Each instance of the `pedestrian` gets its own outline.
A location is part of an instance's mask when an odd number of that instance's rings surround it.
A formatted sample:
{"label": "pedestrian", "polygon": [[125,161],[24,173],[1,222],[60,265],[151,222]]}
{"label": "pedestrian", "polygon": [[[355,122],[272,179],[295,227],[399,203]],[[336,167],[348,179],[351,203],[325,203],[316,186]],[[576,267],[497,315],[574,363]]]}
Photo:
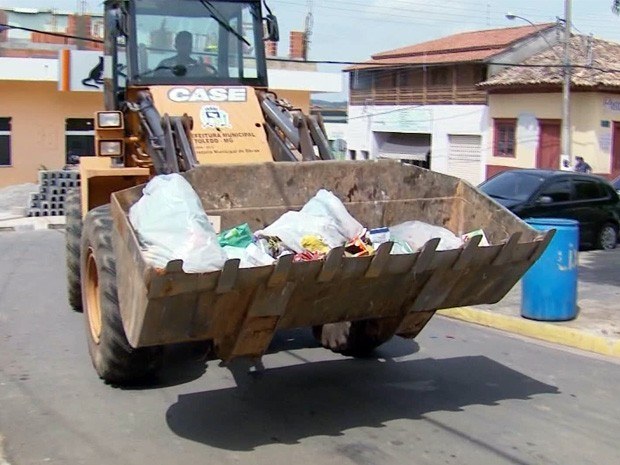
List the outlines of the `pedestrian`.
{"label": "pedestrian", "polygon": [[579,156],[578,156],[574,159],[576,159],[576,163],[574,167],[574,171],[578,172],[587,173],[591,173],[592,169],[590,165],[586,162],[585,161],[583,157]]}

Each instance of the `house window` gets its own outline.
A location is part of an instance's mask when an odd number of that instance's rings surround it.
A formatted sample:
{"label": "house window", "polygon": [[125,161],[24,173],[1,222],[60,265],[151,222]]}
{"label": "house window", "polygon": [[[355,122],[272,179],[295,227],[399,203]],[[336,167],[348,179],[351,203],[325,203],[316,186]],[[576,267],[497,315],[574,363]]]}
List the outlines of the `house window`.
{"label": "house window", "polygon": [[370,90],[372,87],[373,77],[371,73],[366,71],[356,71],[352,73],[351,80],[351,90]]}
{"label": "house window", "polygon": [[66,164],[75,164],[79,162],[79,157],[86,156],[95,156],[95,141],[94,120],[85,118],[70,118],[66,120],[65,140],[66,138]]}
{"label": "house window", "polygon": [[398,86],[402,88],[410,86],[410,75],[408,70],[399,70],[398,73]]}
{"label": "house window", "polygon": [[499,157],[509,157],[514,158],[516,155],[516,125],[517,123],[516,119],[504,119],[500,120],[496,119],[494,122],[494,132],[495,136],[494,149],[494,156]]}
{"label": "house window", "polygon": [[488,76],[488,71],[486,66],[482,66],[478,69],[479,73],[479,74],[477,83],[480,83],[486,81]]}
{"label": "house window", "polygon": [[0,166],[11,166],[11,118],[5,117],[0,117]]}
{"label": "house window", "polygon": [[443,86],[448,85],[449,77],[449,69],[444,67],[436,68],[431,69],[430,77],[431,85],[436,86]]}

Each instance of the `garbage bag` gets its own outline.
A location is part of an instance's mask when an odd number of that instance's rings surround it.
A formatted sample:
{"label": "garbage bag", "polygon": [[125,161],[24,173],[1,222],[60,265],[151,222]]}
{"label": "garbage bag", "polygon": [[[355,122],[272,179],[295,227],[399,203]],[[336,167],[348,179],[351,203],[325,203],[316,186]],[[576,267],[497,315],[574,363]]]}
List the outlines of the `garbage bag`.
{"label": "garbage bag", "polygon": [[351,216],[342,202],[331,192],[321,188],[313,198],[308,201],[301,210],[301,213],[317,216],[325,216],[333,219],[340,233],[347,239],[351,239],[362,233],[364,228],[356,219]]}
{"label": "garbage bag", "polygon": [[338,198],[330,192],[322,189],[311,199],[304,206],[300,211],[289,211],[264,230],[255,232],[255,236],[260,237],[274,236],[279,238],[286,247],[297,253],[302,253],[305,249],[302,243],[302,239],[307,236],[318,236],[330,249],[343,246],[346,242],[362,233],[364,229],[362,225],[350,215],[346,208]]}
{"label": "garbage bag", "polygon": [[266,253],[254,243],[252,243],[245,247],[224,246],[223,248],[229,260],[230,259],[240,259],[240,268],[248,268],[272,265],[275,261],[275,259]]}
{"label": "garbage bag", "polygon": [[389,228],[392,240],[406,242],[415,252],[423,247],[425,243],[434,238],[440,238],[440,242],[436,250],[448,250],[460,248],[463,244],[463,240],[445,228],[418,221],[409,221]]}
{"label": "garbage bag", "polygon": [[302,244],[302,238],[309,236],[318,236],[330,249],[333,248],[343,246],[347,240],[345,236],[341,234],[334,219],[328,216],[317,216],[295,211],[289,211],[283,215],[277,220],[266,228],[254,234],[258,237],[264,237],[275,236],[279,238],[286,247],[297,253],[303,252],[305,250]]}
{"label": "garbage bag", "polygon": [[227,258],[225,253],[218,243],[217,236],[203,208],[199,198],[189,183],[181,176],[177,174],[155,176],[143,189],[143,197],[130,208],[129,220],[136,232],[144,253],[145,258],[153,267],[164,268],[171,260],[183,260],[183,270],[188,273],[200,273],[216,271],[222,268]]}

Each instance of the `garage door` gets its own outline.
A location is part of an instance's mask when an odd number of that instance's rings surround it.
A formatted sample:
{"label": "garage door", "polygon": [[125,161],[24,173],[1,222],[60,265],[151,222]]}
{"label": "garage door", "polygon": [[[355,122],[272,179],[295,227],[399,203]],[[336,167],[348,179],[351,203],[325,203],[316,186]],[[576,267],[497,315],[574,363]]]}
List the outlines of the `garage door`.
{"label": "garage door", "polygon": [[448,174],[459,177],[474,185],[478,185],[482,180],[481,136],[473,135],[449,135],[448,172]]}
{"label": "garage door", "polygon": [[431,142],[431,134],[416,134],[391,133],[383,134],[377,138],[379,158],[388,158],[404,160],[411,160],[426,161],[428,151],[429,153]]}

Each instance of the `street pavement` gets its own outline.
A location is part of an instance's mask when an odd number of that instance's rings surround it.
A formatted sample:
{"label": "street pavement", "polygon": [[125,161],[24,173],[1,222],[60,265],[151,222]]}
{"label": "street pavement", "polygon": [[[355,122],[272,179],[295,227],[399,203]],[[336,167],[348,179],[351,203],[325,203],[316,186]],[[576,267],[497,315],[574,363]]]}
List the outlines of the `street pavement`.
{"label": "street pavement", "polygon": [[278,334],[269,353],[264,359],[265,371],[257,374],[220,366],[217,361],[204,361],[188,347],[178,346],[168,352],[168,365],[158,386],[129,389],[110,388],[98,380],[88,358],[83,317],[70,311],[65,298],[64,241],[61,231],[0,232],[0,436],[4,436],[5,458],[11,465],[50,464],[247,464],[297,463],[374,465],[382,464],[527,464],[596,465],[620,463],[618,440],[620,405],[617,401],[617,388],[620,384],[620,365],[617,360],[535,341],[436,316],[415,342],[396,339],[379,349],[375,357],[364,360],[347,359],[318,347],[306,329]]}

